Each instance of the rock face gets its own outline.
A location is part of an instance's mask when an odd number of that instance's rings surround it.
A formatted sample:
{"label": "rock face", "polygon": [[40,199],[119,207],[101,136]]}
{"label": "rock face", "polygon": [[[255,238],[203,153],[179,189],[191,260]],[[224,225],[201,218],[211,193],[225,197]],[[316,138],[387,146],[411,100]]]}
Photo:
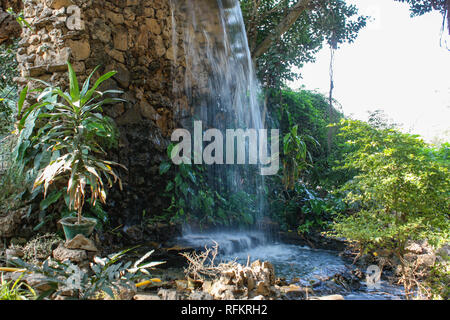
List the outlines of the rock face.
{"label": "rock face", "polygon": [[0,10],[0,44],[9,40],[16,37],[20,36],[21,31],[21,27],[15,19],[15,18],[6,12],[4,12],[1,7]]}
{"label": "rock face", "polygon": [[[102,86],[101,90],[112,89],[122,89],[125,93],[122,97],[128,102],[105,107],[104,112],[115,120],[118,125],[120,133],[120,140],[118,149],[110,151],[114,160],[126,166],[128,170],[120,173],[124,184],[124,191],[114,190],[110,193],[109,201],[115,208],[108,208],[109,215],[118,217],[140,217],[142,212],[158,212],[167,206],[162,201],[154,199],[168,182],[158,176],[158,165],[166,156],[166,150],[172,130],[177,126],[174,121],[173,106],[172,73],[176,71],[166,53],[172,46],[172,17],[168,0],[120,1],[114,0],[27,0],[23,3],[24,17],[34,29],[23,28],[17,57],[21,76],[16,79],[20,85],[28,84],[32,89],[41,85],[36,82],[30,82],[26,77],[38,78],[67,89],[67,71],[66,60],[71,62],[80,82],[84,81],[97,65],[102,65],[94,79],[107,71],[114,70],[119,71],[117,75]],[[180,69],[180,75],[184,72]]]}
{"label": "rock face", "polygon": [[[30,82],[26,77],[38,78],[67,89],[67,73],[66,60],[71,62],[80,82],[85,80],[97,65],[102,65],[93,79],[110,70],[119,71],[114,77],[103,84],[100,90],[120,89],[125,92],[121,97],[128,102],[105,107],[104,112],[115,120],[120,132],[119,149],[110,150],[111,158],[127,167],[128,171],[120,171],[124,189],[121,193],[117,188],[110,192],[108,201],[111,205],[107,212],[120,224],[129,225],[137,224],[143,212],[159,212],[167,207],[167,203],[160,199],[160,191],[165,189],[167,180],[158,174],[159,163],[166,158],[166,150],[173,130],[182,126],[179,122],[188,123],[199,96],[206,85],[208,70],[193,70],[199,77],[186,78],[188,63],[185,56],[184,43],[188,11],[185,0],[174,1],[179,8],[171,12],[170,0],[145,0],[139,1],[97,0],[25,0],[23,10],[24,16],[33,29],[23,28],[17,57],[21,76],[16,79],[20,85],[28,84],[32,89],[41,85],[36,82]],[[196,5],[201,6],[205,14],[202,20],[210,20],[209,41],[219,41],[213,32],[220,32],[217,3],[209,0],[197,0]],[[206,41],[203,30],[193,30],[193,39],[198,42],[197,48],[200,52]],[[127,221],[121,221],[122,217],[127,217]]]}
{"label": "rock face", "polygon": [[19,228],[22,220],[22,218],[26,213],[28,211],[28,207],[24,207],[24,208],[12,210],[8,212],[7,212],[2,216],[0,216],[0,238],[6,238],[14,236]]}

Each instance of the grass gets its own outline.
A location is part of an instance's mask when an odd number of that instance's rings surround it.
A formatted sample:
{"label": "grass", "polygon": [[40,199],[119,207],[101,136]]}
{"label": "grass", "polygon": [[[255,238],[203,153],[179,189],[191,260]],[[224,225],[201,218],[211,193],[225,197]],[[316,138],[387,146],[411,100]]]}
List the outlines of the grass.
{"label": "grass", "polygon": [[37,295],[33,288],[21,280],[25,274],[20,275],[20,277],[16,280],[5,281],[3,273],[1,273],[0,278],[0,300],[32,300],[36,299]]}

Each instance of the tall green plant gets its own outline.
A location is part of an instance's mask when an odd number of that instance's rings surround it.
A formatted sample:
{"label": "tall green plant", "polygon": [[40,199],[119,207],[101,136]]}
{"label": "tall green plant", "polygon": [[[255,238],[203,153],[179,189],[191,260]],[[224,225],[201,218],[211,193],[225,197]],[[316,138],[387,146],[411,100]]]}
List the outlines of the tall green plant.
{"label": "tall green plant", "polygon": [[407,240],[427,239],[436,245],[448,241],[450,226],[448,214],[450,206],[449,194],[450,184],[449,161],[436,160],[429,151],[429,146],[416,136],[402,133],[394,129],[388,128],[377,129],[369,124],[359,121],[347,120],[341,122],[340,133],[351,147],[345,156],[346,160],[342,167],[357,171],[357,175],[345,184],[343,188],[347,195],[347,201],[360,211],[355,214],[343,217],[335,224],[335,229],[339,235],[358,241],[366,250],[379,247],[390,249],[400,258],[403,254]]}
{"label": "tall green plant", "polygon": [[50,186],[63,181],[67,184],[68,208],[78,211],[78,223],[81,223],[83,206],[86,195],[86,187],[88,185],[93,206],[98,198],[101,202],[106,203],[105,185],[103,179],[107,180],[109,187],[117,181],[122,188],[120,178],[111,166],[122,166],[114,162],[101,159],[107,154],[104,148],[105,141],[115,142],[118,138],[113,120],[101,114],[103,105],[125,100],[118,98],[103,98],[107,94],[119,94],[123,92],[115,90],[100,91],[96,89],[105,81],[117,73],[112,71],[100,76],[96,82],[91,86],[90,82],[98,67],[87,78],[80,89],[77,78],[72,66],[68,62],[69,82],[69,92],[64,92],[59,88],[40,80],[46,87],[37,99],[37,103],[25,109],[24,104],[28,91],[26,86],[21,92],[18,104],[18,117],[17,128],[19,132],[34,129],[26,125],[30,122],[35,123],[36,119],[46,120],[34,135],[35,146],[45,146],[45,149],[51,153],[51,160],[45,168],[41,169],[34,183],[33,190],[43,185],[44,197],[46,197]]}

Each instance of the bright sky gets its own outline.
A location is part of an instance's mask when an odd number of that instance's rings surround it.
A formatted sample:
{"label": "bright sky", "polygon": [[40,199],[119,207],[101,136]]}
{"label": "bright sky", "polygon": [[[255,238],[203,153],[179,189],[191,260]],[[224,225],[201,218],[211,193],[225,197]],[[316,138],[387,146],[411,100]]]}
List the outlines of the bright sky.
{"label": "bright sky", "polygon": [[[349,0],[348,2],[356,5],[362,14],[371,16],[372,20],[364,30],[362,30],[354,43],[342,46],[335,54],[334,83],[334,98],[339,101],[345,114],[366,121],[368,110],[382,109],[393,122],[402,123],[404,131],[422,135],[427,141],[437,136],[441,137],[446,136],[446,140],[450,140],[450,51],[440,46],[440,35],[442,16],[437,12],[429,13],[420,17],[410,18],[409,5],[391,0]],[[329,71],[330,53],[329,48],[325,48],[318,54],[316,63],[307,64],[302,70],[303,78],[291,84],[291,88],[298,88],[303,85],[308,89],[328,94],[329,88]],[[446,39],[450,43],[448,35]]]}

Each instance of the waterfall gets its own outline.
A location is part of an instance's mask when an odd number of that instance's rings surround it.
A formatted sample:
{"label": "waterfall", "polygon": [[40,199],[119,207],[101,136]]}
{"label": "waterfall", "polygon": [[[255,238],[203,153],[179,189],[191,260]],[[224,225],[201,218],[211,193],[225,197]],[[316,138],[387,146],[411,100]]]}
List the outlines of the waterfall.
{"label": "waterfall", "polygon": [[[182,127],[194,132],[193,120],[202,120],[203,130],[214,128],[224,132],[228,129],[263,129],[259,100],[260,92],[249,49],[241,8],[238,0],[171,0],[172,17],[173,79],[173,93],[176,101],[186,100],[189,108],[180,103],[175,111],[175,119]],[[254,197],[257,214],[255,218],[253,230],[258,230],[265,211],[263,192],[264,181],[259,172],[259,164],[247,164],[241,165],[215,164],[206,166],[209,185],[217,190],[224,190],[229,193],[247,192]],[[245,148],[249,148],[247,140]]]}

